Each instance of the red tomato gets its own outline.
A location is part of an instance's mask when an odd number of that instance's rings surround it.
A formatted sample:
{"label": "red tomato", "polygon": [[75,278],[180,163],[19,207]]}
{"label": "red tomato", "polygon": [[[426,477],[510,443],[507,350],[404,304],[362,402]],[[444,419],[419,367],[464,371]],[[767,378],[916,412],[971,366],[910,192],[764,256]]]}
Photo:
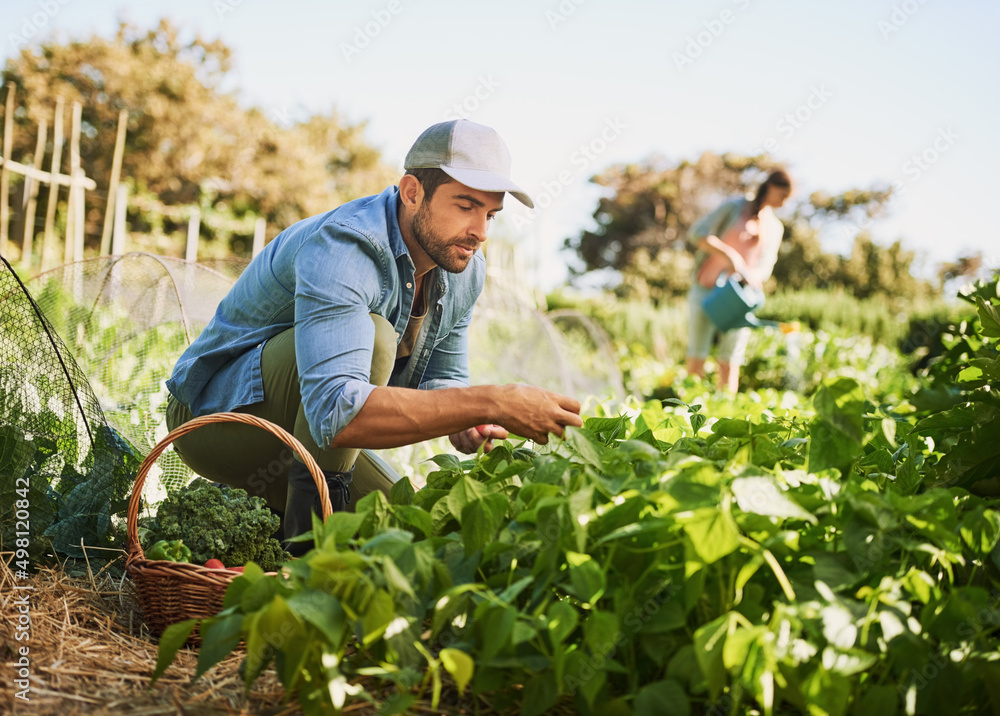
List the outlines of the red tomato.
{"label": "red tomato", "polygon": [[220,560],[213,558],[208,560],[205,564],[206,567],[212,569],[225,569],[224,564]]}

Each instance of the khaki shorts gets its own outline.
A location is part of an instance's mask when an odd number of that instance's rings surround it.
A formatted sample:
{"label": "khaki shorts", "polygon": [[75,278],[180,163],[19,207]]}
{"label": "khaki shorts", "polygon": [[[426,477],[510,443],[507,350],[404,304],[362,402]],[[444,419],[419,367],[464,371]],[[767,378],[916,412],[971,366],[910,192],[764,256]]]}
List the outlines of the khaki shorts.
{"label": "khaki shorts", "polygon": [[[203,426],[174,441],[173,446],[180,458],[197,474],[207,479],[246,490],[248,494],[262,496],[271,508],[281,512],[285,510],[288,470],[296,458],[292,449],[277,437],[255,426],[223,422]],[[353,480],[350,485],[351,499],[348,510],[353,511],[356,501],[376,488],[386,494],[400,477],[390,466],[370,451],[353,448],[321,449],[313,439],[302,408],[294,346],[294,327],[269,339],[264,346],[261,361],[265,400],[233,411],[253,415],[273,422],[292,434],[315,459],[324,471],[343,472],[354,468]],[[395,358],[396,345],[394,329],[383,317],[371,313],[376,329],[371,380],[374,385],[387,385]],[[191,412],[170,395],[166,409],[167,426],[172,430],[193,418]]]}

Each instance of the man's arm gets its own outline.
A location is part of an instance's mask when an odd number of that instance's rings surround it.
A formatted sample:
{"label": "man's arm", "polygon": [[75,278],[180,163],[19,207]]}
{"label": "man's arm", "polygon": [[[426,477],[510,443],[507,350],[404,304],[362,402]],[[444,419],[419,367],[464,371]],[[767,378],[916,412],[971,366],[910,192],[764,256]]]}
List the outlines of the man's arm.
{"label": "man's arm", "polygon": [[549,433],[562,437],[565,426],[582,426],[579,401],[538,387],[519,384],[450,388],[428,391],[390,387],[375,387],[358,413],[334,439],[332,446],[376,449],[393,448],[460,432],[481,424],[496,424],[516,435],[541,443],[547,444]]}

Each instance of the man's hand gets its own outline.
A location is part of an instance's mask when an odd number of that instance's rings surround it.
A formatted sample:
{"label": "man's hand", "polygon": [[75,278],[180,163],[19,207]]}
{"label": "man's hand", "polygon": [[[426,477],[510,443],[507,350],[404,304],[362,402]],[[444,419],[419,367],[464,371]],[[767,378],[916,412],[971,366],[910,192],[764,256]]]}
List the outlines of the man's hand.
{"label": "man's hand", "polygon": [[547,444],[550,433],[561,437],[566,426],[580,427],[583,423],[580,413],[581,406],[578,400],[534,386],[521,384],[509,384],[500,387],[500,407],[503,417],[498,422],[516,435],[527,438],[539,444]]}
{"label": "man's hand", "polygon": [[449,436],[452,445],[458,450],[467,454],[475,453],[481,445],[487,454],[493,447],[493,440],[505,440],[509,435],[508,431],[498,425],[490,424],[477,426]]}

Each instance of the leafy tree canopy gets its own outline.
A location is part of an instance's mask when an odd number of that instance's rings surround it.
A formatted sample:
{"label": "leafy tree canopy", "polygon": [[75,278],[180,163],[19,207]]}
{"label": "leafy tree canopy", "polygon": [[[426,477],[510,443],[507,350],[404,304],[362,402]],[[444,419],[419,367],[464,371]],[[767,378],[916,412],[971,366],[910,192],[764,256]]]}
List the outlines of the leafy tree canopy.
{"label": "leafy tree canopy", "polygon": [[223,90],[231,68],[231,50],[220,41],[186,36],[166,18],[154,29],[144,30],[123,22],[112,39],[100,37],[23,48],[18,56],[8,59],[1,79],[17,86],[18,107],[15,158],[33,153],[36,122],[44,117],[48,122],[50,142],[57,96],[65,99],[67,110],[65,131],[69,134],[68,109],[76,100],[82,104],[81,156],[84,170],[104,190],[110,175],[119,111],[128,111],[128,134],[122,174],[141,190],[151,192],[166,204],[225,203],[239,213],[254,213],[281,227],[303,217],[327,210],[346,200],[379,191],[396,178],[364,138],[365,123],[350,125],[334,111],[294,122],[278,109],[241,108],[233,92]]}

